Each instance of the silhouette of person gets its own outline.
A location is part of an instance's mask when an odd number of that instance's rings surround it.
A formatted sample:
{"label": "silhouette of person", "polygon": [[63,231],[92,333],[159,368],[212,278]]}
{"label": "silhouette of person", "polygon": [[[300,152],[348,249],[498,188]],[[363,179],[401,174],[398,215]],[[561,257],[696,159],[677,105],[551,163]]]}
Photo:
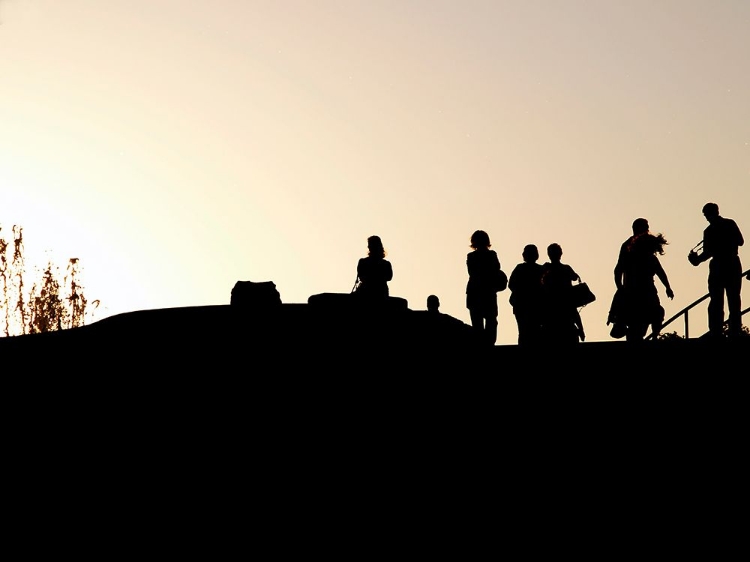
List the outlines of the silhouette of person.
{"label": "silhouette of person", "polygon": [[573,281],[580,280],[580,276],[576,273],[570,265],[560,262],[563,252],[561,246],[554,242],[547,247],[549,262],[544,262],[541,281],[543,292],[542,327],[542,339],[549,344],[574,344],[585,340],[585,334],[583,324],[578,310],[572,302],[571,290]]}
{"label": "silhouette of person", "polygon": [[665,311],[661,305],[654,279],[655,275],[665,287],[667,297],[673,300],[674,296],[668,278],[657,255],[664,255],[664,248],[668,243],[661,233],[655,235],[650,233],[648,220],[644,218],[636,218],[632,224],[632,236],[622,243],[614,270],[614,279],[617,290],[614,301],[614,305],[610,312],[611,318],[625,328],[626,341],[642,341],[650,325],[654,334],[658,333],[664,320]]}
{"label": "silhouette of person", "polygon": [[475,335],[472,327],[462,321],[439,311],[440,301],[436,295],[432,294],[427,297],[427,309],[413,311],[414,329],[410,336],[412,344],[446,345],[467,344],[475,342]]}
{"label": "silhouette of person", "polygon": [[498,316],[497,294],[495,281],[498,272],[501,268],[497,254],[491,247],[489,235],[484,230],[477,230],[471,235],[470,246],[473,250],[467,254],[466,264],[469,276],[466,289],[466,305],[470,315],[471,323],[479,342],[492,346],[496,343],[497,336]]}
{"label": "silhouette of person", "polygon": [[522,254],[523,262],[516,265],[509,278],[508,287],[511,292],[509,301],[512,306],[518,329],[518,345],[539,343],[541,335],[541,317],[543,290],[541,280],[544,269],[542,265],[536,262],[539,258],[539,252],[536,245],[530,244],[524,247]]}
{"label": "silhouette of person", "polygon": [[368,249],[368,256],[359,259],[357,267],[357,281],[355,294],[370,300],[386,299],[389,295],[388,283],[394,277],[391,263],[385,259],[387,253],[379,236],[371,236],[367,239]]}
{"label": "silhouette of person", "polygon": [[694,266],[710,259],[708,281],[708,290],[710,297],[708,308],[708,322],[709,332],[712,337],[719,337],[723,336],[725,293],[728,311],[728,335],[734,337],[742,335],[741,302],[742,267],[738,248],[744,244],[744,238],[735,220],[721,217],[718,204],[710,202],[704,205],[702,211],[709,224],[705,229],[703,235],[703,249]]}

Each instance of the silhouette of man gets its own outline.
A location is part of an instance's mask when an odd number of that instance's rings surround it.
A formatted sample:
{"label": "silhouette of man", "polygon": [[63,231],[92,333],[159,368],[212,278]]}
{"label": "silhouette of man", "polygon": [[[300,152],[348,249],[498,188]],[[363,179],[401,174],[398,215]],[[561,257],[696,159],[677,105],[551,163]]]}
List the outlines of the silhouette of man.
{"label": "silhouette of man", "polygon": [[539,343],[541,337],[543,288],[541,279],[545,268],[538,263],[539,253],[537,246],[532,243],[524,247],[522,254],[523,262],[516,265],[509,278],[508,287],[511,292],[509,302],[512,306],[518,329],[518,344],[523,345]]}
{"label": "silhouette of man", "polygon": [[744,239],[738,226],[734,220],[721,217],[718,204],[710,202],[704,205],[702,211],[709,224],[705,229],[703,235],[703,251],[693,263],[697,265],[709,259],[708,291],[711,298],[708,307],[708,322],[709,332],[712,337],[719,337],[723,336],[725,293],[728,311],[728,335],[733,337],[741,335],[741,299],[742,267],[738,248],[744,244]]}
{"label": "silhouette of man", "polygon": [[581,317],[577,308],[572,304],[571,299],[572,281],[580,281],[580,277],[570,265],[561,262],[563,251],[560,245],[552,242],[547,248],[548,262],[543,263],[542,282],[544,301],[542,312],[542,337],[547,343],[556,344],[564,344],[577,343],[586,339]]}
{"label": "silhouette of man", "polygon": [[440,303],[439,298],[435,295],[429,295],[427,299],[427,308],[428,312],[437,314],[439,311]]}

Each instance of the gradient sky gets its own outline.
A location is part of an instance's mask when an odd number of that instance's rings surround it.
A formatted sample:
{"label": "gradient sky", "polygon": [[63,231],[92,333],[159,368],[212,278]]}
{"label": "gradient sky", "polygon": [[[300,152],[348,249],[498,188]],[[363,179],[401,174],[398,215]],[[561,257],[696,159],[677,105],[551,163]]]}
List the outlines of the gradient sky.
{"label": "gradient sky", "polygon": [[[705,202],[716,201],[723,215],[736,220],[750,244],[750,3],[746,0],[314,0],[0,0],[0,223],[6,236],[14,223],[23,227],[28,262],[80,258],[86,296],[103,301],[97,319],[133,310],[227,303],[236,280],[275,281],[284,302],[306,302],[310,294],[350,291],[369,235],[381,235],[395,271],[390,293],[407,299],[411,309],[423,309],[430,293],[440,296],[442,311],[469,323],[465,306],[466,260],[471,232],[486,229],[507,273],[520,261],[523,245],[536,243],[545,262],[547,244],[560,242],[564,258],[589,284],[599,299],[581,311],[589,341],[608,341],[607,311],[614,291],[613,270],[620,244],[630,235],[632,220],[643,216],[671,242],[662,260],[676,295],[670,302],[657,282],[667,318],[706,293],[707,263],[695,269],[685,258],[707,225],[700,211]],[[499,293],[499,344],[516,344],[517,332],[507,292]],[[705,328],[705,306],[691,316],[691,337]],[[750,267],[747,245],[741,249],[744,270]]]}

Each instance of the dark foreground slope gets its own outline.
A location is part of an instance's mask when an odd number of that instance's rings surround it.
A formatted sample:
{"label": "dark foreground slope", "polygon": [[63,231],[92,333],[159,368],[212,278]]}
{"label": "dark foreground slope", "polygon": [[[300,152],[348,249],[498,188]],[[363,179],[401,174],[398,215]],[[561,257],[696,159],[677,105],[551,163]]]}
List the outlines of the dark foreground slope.
{"label": "dark foreground slope", "polygon": [[387,307],[367,308],[332,299],[319,304],[314,298],[308,304],[283,304],[273,307],[245,307],[224,305],[145,310],[116,315],[82,327],[64,331],[0,339],[0,351],[8,363],[47,373],[67,369],[83,373],[118,372],[126,368],[139,373],[225,375],[257,377],[341,374],[392,377],[442,375],[510,380],[556,376],[596,376],[604,380],[622,377],[649,377],[651,381],[666,377],[698,374],[737,377],[747,367],[750,339],[712,341],[703,339],[650,341],[632,345],[622,340],[583,343],[573,346],[524,349],[512,344],[487,348],[477,344],[468,325],[448,315],[409,310],[402,299],[394,299]]}
{"label": "dark foreground slope", "polygon": [[[413,537],[420,527],[453,531],[470,520],[474,531],[496,518],[485,516],[488,509],[510,521],[510,532],[537,542],[543,518],[562,531],[556,549],[575,536],[588,545],[594,536],[609,537],[611,544],[630,544],[631,536],[615,536],[615,529],[632,530],[634,512],[640,528],[664,530],[670,523],[698,521],[721,512],[710,498],[737,498],[746,417],[748,345],[743,342],[649,342],[633,347],[621,341],[589,342],[567,349],[522,350],[516,346],[477,347],[464,323],[402,308],[377,312],[287,303],[276,309],[254,310],[217,306],[140,311],[118,315],[75,330],[0,340],[6,425],[4,455],[9,494],[20,496],[14,519],[33,523],[46,516],[61,531],[69,528],[112,545],[130,545],[157,535],[168,549],[216,553],[230,536],[275,548],[336,551],[347,536],[360,548],[406,534]],[[444,544],[436,537],[425,538],[431,545]]]}

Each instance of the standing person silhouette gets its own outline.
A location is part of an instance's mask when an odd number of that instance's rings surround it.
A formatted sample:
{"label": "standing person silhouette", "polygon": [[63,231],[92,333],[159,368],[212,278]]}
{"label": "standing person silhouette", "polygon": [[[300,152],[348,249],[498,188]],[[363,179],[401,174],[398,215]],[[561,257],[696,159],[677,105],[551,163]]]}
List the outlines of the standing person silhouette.
{"label": "standing person silhouette", "polygon": [[539,343],[541,335],[542,277],[544,269],[542,265],[536,262],[539,258],[539,252],[536,245],[530,244],[525,246],[522,253],[523,261],[514,268],[509,278],[508,287],[511,292],[509,301],[512,306],[518,329],[518,345],[525,345]]}
{"label": "standing person silhouette", "polygon": [[547,247],[547,254],[550,261],[543,264],[542,282],[543,292],[542,329],[542,337],[547,344],[574,344],[585,340],[585,334],[582,321],[578,310],[572,302],[571,290],[573,281],[580,281],[580,277],[571,266],[560,262],[563,252],[561,246],[555,242]]}
{"label": "standing person silhouette", "polygon": [[664,255],[664,248],[668,243],[661,233],[654,235],[650,233],[648,220],[644,218],[636,218],[632,224],[633,235],[622,243],[614,271],[614,280],[618,293],[615,298],[615,305],[610,312],[617,323],[625,327],[626,341],[640,341],[644,339],[649,326],[651,326],[653,335],[658,333],[664,320],[665,311],[661,305],[654,279],[655,275],[665,287],[667,297],[673,299],[674,295],[667,276],[656,254]]}
{"label": "standing person silhouette", "polygon": [[722,337],[724,321],[724,305],[725,293],[728,311],[728,335],[734,337],[741,336],[741,299],[742,267],[738,248],[744,244],[744,238],[735,220],[721,217],[718,204],[710,202],[704,205],[702,212],[710,225],[704,229],[702,253],[692,262],[695,266],[710,259],[708,281],[708,290],[710,297],[708,308],[708,326],[711,337]]}
{"label": "standing person silhouette", "polygon": [[370,301],[385,300],[389,295],[388,283],[394,277],[391,263],[385,259],[387,253],[379,236],[371,236],[367,239],[368,251],[368,256],[359,259],[357,267],[357,282],[355,286],[355,294]]}
{"label": "standing person silhouette", "polygon": [[473,250],[467,254],[466,264],[469,276],[466,289],[466,305],[470,315],[471,323],[479,342],[487,345],[494,346],[497,338],[498,314],[496,281],[498,272],[501,268],[497,253],[491,247],[489,235],[484,230],[476,230],[470,238],[470,246]]}

